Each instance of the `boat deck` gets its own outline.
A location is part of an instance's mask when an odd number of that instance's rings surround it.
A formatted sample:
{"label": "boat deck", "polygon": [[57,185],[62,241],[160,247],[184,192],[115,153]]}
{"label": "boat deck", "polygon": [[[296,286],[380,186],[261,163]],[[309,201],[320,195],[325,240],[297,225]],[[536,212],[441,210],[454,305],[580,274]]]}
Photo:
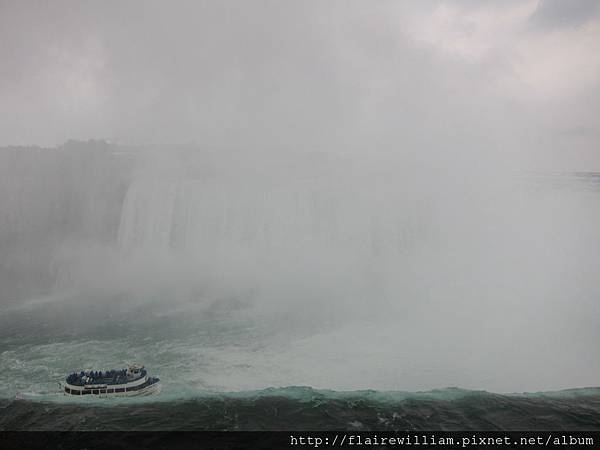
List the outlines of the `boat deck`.
{"label": "boat deck", "polygon": [[66,382],[71,385],[76,386],[94,385],[101,384],[112,385],[125,384],[136,380],[145,377],[147,373],[145,369],[142,369],[141,372],[134,377],[128,377],[126,369],[119,369],[121,370],[96,371],[73,373],[67,377]]}

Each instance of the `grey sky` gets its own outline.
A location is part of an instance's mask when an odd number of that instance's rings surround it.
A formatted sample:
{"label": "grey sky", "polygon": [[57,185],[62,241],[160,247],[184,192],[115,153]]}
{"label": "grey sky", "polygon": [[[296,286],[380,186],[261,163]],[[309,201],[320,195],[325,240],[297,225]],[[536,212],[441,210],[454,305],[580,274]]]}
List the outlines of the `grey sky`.
{"label": "grey sky", "polygon": [[596,1],[536,1],[324,2],[74,1],[37,2],[1,0],[0,9],[0,145],[21,144],[57,145],[68,139],[108,138],[130,143],[195,142],[214,146],[286,149],[393,149],[400,145],[422,148],[443,146],[504,149],[495,155],[505,157],[526,153],[529,166],[600,170],[597,142],[600,135],[600,57],[596,49],[600,38],[600,16]]}
{"label": "grey sky", "polygon": [[594,0],[579,0],[575,1],[553,0],[545,0],[539,4],[531,18],[532,21],[544,27],[566,27],[581,26],[596,16],[600,7],[600,3]]}

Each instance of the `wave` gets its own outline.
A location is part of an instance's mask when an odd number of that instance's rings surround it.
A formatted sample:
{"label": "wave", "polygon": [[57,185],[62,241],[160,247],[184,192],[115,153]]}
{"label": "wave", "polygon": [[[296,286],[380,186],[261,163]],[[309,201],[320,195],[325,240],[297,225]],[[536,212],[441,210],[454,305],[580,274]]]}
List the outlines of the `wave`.
{"label": "wave", "polygon": [[290,386],[252,391],[232,392],[197,392],[191,397],[183,393],[139,399],[98,399],[91,401],[64,401],[65,397],[40,396],[22,400],[0,400],[0,430],[264,430],[535,430],[600,430],[600,388],[595,387],[546,392],[505,394],[449,388],[418,392],[380,391],[369,390],[353,391],[339,391],[316,389],[304,386]]}

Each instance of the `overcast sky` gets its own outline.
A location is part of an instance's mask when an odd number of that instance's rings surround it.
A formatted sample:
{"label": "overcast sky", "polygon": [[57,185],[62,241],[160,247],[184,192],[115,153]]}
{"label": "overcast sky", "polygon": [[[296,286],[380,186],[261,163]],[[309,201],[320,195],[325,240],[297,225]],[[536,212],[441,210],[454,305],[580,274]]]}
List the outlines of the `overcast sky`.
{"label": "overcast sky", "polygon": [[526,152],[531,168],[600,170],[600,3],[595,0],[447,1],[290,1],[51,1],[0,0],[0,145],[24,144],[57,145],[68,139],[105,138],[127,143],[190,143],[229,147],[327,150],[395,148],[493,147],[509,157]]}

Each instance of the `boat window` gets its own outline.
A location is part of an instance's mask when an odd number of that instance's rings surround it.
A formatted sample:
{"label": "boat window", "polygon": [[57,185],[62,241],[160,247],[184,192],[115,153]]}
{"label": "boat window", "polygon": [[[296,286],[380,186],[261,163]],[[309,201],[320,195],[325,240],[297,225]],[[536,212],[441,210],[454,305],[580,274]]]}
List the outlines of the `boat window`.
{"label": "boat window", "polygon": [[125,388],[117,388],[116,387],[115,392],[125,392]]}
{"label": "boat window", "polygon": [[71,389],[67,387],[65,387],[65,392],[67,393],[71,393]]}
{"label": "boat window", "polygon": [[113,389],[108,389],[107,392],[109,393],[113,393],[116,391]]}
{"label": "boat window", "polygon": [[99,394],[99,390],[95,389],[97,390],[93,390],[93,394]]}
{"label": "boat window", "polygon": [[101,390],[100,389],[100,394],[106,394],[107,392],[107,390],[105,389]]}
{"label": "boat window", "polygon": [[82,395],[92,394],[91,393],[91,391],[89,390],[84,390],[83,392],[82,390]]}

